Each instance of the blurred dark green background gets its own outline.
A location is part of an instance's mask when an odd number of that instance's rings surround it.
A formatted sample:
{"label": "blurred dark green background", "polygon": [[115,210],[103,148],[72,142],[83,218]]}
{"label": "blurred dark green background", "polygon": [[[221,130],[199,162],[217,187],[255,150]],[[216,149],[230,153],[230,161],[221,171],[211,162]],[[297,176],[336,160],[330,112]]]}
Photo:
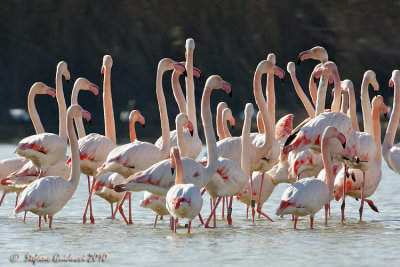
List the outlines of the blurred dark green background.
{"label": "blurred dark green background", "polygon": [[[53,87],[57,62],[63,60],[68,63],[72,81],[68,86],[64,81],[64,92],[69,105],[73,81],[79,77],[84,77],[102,87],[102,77],[100,73],[103,54],[109,54],[113,57],[112,80],[112,92],[119,143],[128,139],[128,124],[119,120],[120,112],[132,108],[139,109],[146,118],[147,129],[137,127],[139,139],[151,139],[161,135],[155,91],[155,80],[158,61],[165,56],[179,61],[184,60],[184,42],[189,36],[195,39],[194,65],[202,69],[203,81],[196,81],[196,102],[198,109],[205,79],[212,74],[218,74],[231,83],[233,91],[232,100],[222,93],[215,93],[212,103],[213,111],[218,101],[227,101],[235,116],[241,112],[246,102],[254,102],[252,87],[253,74],[257,64],[272,52],[276,54],[277,65],[285,69],[288,61],[297,61],[298,53],[317,45],[325,46],[330,58],[338,65],[341,79],[351,79],[355,85],[357,100],[359,105],[359,90],[363,73],[370,68],[375,71],[387,104],[391,106],[393,93],[388,91],[387,86],[392,70],[400,67],[400,40],[398,31],[400,24],[400,1],[240,1],[236,0],[208,1],[108,1],[104,0],[82,1],[44,1],[3,0],[0,6],[0,113],[0,140],[14,140],[35,132],[31,123],[13,120],[9,114],[10,108],[26,108],[27,92],[34,82],[41,81]],[[294,90],[288,74],[284,86],[275,78],[277,118],[287,113],[294,113],[296,123],[302,120],[307,116]],[[37,107],[46,131],[54,132],[58,130],[58,118],[56,101],[47,96],[37,96]],[[95,125],[92,129],[87,126],[87,132],[104,132],[102,102],[97,102],[94,96],[86,92],[81,92],[79,102],[93,114]],[[170,89],[170,72],[164,76],[164,88],[167,99],[171,128],[178,110]],[[304,90],[316,61],[308,61],[297,68],[297,75]],[[236,127],[235,135],[240,133],[240,127]]]}

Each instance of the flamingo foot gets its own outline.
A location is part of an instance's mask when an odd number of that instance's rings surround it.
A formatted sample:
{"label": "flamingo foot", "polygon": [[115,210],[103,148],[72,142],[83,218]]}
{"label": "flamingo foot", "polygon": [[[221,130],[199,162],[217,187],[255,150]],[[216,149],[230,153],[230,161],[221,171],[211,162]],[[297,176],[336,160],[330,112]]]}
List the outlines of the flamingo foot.
{"label": "flamingo foot", "polygon": [[344,216],[345,202],[343,202],[341,206],[341,222],[344,223],[345,217]]}
{"label": "flamingo foot", "polygon": [[263,212],[262,213],[261,207],[259,204],[257,207],[257,211],[260,217],[260,215],[262,215],[272,222],[274,222],[273,219],[271,219],[268,215]]}
{"label": "flamingo foot", "polygon": [[377,207],[375,205],[372,200],[365,199],[365,202],[367,202],[371,209],[374,211],[379,213],[379,211]]}

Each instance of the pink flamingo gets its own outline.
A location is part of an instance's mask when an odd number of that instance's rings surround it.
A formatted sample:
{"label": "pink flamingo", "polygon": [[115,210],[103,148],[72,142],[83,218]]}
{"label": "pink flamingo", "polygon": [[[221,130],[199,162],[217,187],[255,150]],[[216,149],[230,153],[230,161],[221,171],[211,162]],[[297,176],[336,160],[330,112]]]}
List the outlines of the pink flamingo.
{"label": "pink flamingo", "polygon": [[399,121],[400,115],[400,70],[394,70],[390,79],[389,83],[389,87],[394,87],[394,96],[392,113],[386,132],[382,147],[382,154],[389,168],[399,174],[400,174],[400,142],[394,145],[394,141]]}
{"label": "pink flamingo", "polygon": [[174,233],[176,233],[177,223],[178,218],[186,218],[189,220],[188,229],[188,233],[190,233],[191,223],[194,218],[199,214],[202,208],[203,202],[202,196],[199,189],[196,185],[192,184],[183,184],[183,169],[184,167],[182,163],[178,147],[172,147],[171,150],[171,165],[175,165],[176,172],[175,181],[175,185],[170,188],[166,196],[166,206],[169,212],[174,218],[174,223],[173,227]]}
{"label": "pink flamingo", "polygon": [[277,215],[292,214],[295,216],[294,224],[294,228],[296,228],[297,220],[298,216],[303,216],[310,215],[310,228],[313,228],[314,215],[325,205],[327,213],[327,204],[331,201],[334,185],[333,165],[330,150],[332,146],[329,144],[330,140],[334,138],[339,140],[341,144],[345,147],[345,136],[335,128],[330,126],[323,131],[321,146],[323,161],[326,172],[326,182],[313,178],[305,178],[296,182],[291,186],[285,190],[282,196],[280,207],[278,208],[276,213]]}
{"label": "pink flamingo", "polygon": [[[71,147],[72,167],[71,175],[68,180],[61,177],[53,176],[47,176],[37,180],[32,183],[22,192],[21,197],[14,211],[16,214],[22,211],[30,211],[40,216],[49,215],[49,228],[52,228],[53,215],[62,209],[75,192],[79,182],[80,173],[79,168],[79,158],[78,141],[74,129],[72,118],[75,117],[83,117],[88,120],[90,120],[90,113],[83,109],[78,105],[72,105],[67,112],[67,127],[68,135]],[[39,217],[39,227],[41,227],[41,217]]]}
{"label": "pink flamingo", "polygon": [[153,226],[155,228],[157,224],[158,217],[160,216],[160,220],[162,220],[163,216],[170,215],[170,214],[166,207],[166,201],[165,197],[161,197],[150,193],[145,191],[144,194],[143,200],[140,201],[140,207],[145,208],[151,209],[154,214],[156,214],[156,217]]}

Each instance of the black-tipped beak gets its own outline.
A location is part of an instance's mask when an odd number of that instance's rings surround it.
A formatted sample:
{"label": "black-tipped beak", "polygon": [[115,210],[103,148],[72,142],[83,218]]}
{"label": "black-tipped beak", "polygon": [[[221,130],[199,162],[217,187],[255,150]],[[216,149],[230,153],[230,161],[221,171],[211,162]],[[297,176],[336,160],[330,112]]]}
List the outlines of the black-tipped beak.
{"label": "black-tipped beak", "polygon": [[375,96],[378,96],[378,91],[375,91],[374,89]]}
{"label": "black-tipped beak", "polygon": [[91,119],[88,121],[90,126],[93,126],[93,121]]}
{"label": "black-tipped beak", "polygon": [[297,62],[297,65],[300,65],[302,61],[301,60],[299,55]]}
{"label": "black-tipped beak", "polygon": [[230,91],[229,96],[231,99],[232,97],[232,91]]}
{"label": "black-tipped beak", "polygon": [[318,81],[319,80],[315,77],[313,77],[315,85]]}
{"label": "black-tipped beak", "polygon": [[142,128],[145,128],[145,124],[142,124]]}
{"label": "black-tipped beak", "polygon": [[202,76],[199,76],[198,80],[201,82],[202,80]]}
{"label": "black-tipped beak", "polygon": [[284,85],[284,78],[281,79],[282,85]]}
{"label": "black-tipped beak", "polygon": [[183,73],[184,76],[187,77],[187,72],[186,69]]}
{"label": "black-tipped beak", "polygon": [[356,156],[355,155],[354,159],[357,164],[360,163],[360,158]]}
{"label": "black-tipped beak", "polygon": [[97,97],[97,101],[101,100],[100,99],[100,94],[96,94],[98,95],[95,97]]}
{"label": "black-tipped beak", "polygon": [[193,137],[193,130],[189,131],[190,133],[191,137]]}
{"label": "black-tipped beak", "polygon": [[171,174],[174,175],[174,168],[171,168]]}
{"label": "black-tipped beak", "polygon": [[70,80],[66,80],[66,83],[69,84]]}
{"label": "black-tipped beak", "polygon": [[231,125],[232,130],[234,130],[234,125]]}
{"label": "black-tipped beak", "polygon": [[350,159],[343,155],[340,157],[345,160],[350,160]]}
{"label": "black-tipped beak", "polygon": [[387,113],[385,113],[383,114],[385,119],[387,119]]}
{"label": "black-tipped beak", "polygon": [[344,148],[346,147],[346,143],[345,141],[342,145],[343,149]]}

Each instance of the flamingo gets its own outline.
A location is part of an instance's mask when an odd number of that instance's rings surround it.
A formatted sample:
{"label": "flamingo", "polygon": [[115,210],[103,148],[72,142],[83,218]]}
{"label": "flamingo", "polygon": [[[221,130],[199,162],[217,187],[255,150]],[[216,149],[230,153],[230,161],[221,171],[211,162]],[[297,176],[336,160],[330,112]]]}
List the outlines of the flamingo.
{"label": "flamingo", "polygon": [[67,141],[65,121],[66,107],[63,91],[62,82],[62,76],[64,76],[66,80],[70,80],[70,74],[66,63],[62,61],[57,64],[56,81],[56,95],[59,111],[59,135],[44,132],[43,128],[37,129],[35,126],[35,129],[40,131],[41,133],[24,138],[18,144],[15,152],[19,155],[19,156],[29,158],[40,171],[39,177],[42,177],[50,166],[55,164],[62,159],[65,155],[67,147]]}
{"label": "flamingo", "polygon": [[122,175],[126,178],[135,173],[146,169],[152,165],[168,157],[170,135],[166,104],[162,84],[162,77],[165,72],[174,68],[179,69],[184,73],[184,69],[183,65],[168,58],[165,58],[160,61],[158,65],[156,87],[156,92],[159,105],[163,142],[161,148],[151,143],[138,141],[117,147],[110,152],[101,167],[97,169],[99,175],[105,172],[116,172]]}
{"label": "flamingo", "polygon": [[321,147],[324,166],[326,173],[326,182],[313,178],[305,178],[296,182],[284,191],[281,200],[280,206],[276,212],[277,215],[292,214],[295,216],[294,224],[294,228],[296,228],[297,220],[298,216],[303,216],[310,215],[310,228],[313,228],[314,215],[325,205],[327,210],[327,205],[331,200],[334,187],[333,165],[330,150],[332,146],[329,143],[331,139],[338,139],[343,146],[344,149],[345,145],[345,136],[334,127],[329,126],[324,131],[322,135]]}
{"label": "flamingo", "polygon": [[[335,189],[334,193],[336,196],[337,201],[341,196],[345,194],[357,199],[361,198],[361,203],[359,211],[361,222],[362,220],[364,201],[368,203],[372,210],[379,212],[372,200],[365,199],[374,193],[378,186],[382,177],[381,162],[382,161],[381,154],[381,129],[379,117],[379,110],[382,110],[384,116],[387,112],[387,108],[383,102],[383,97],[379,95],[373,98],[372,103],[372,117],[374,133],[374,140],[375,144],[373,144],[375,152],[368,156],[368,161],[366,164],[362,159],[361,161],[364,165],[358,169],[352,168],[347,171],[352,174],[350,178],[350,175],[344,184],[341,174],[342,176],[344,174],[339,173],[335,181]],[[366,150],[365,145],[361,145],[360,149]],[[368,143],[370,151],[372,145]],[[375,158],[370,158],[372,154]],[[365,157],[363,155],[360,159]]]}
{"label": "flamingo", "polygon": [[196,185],[192,184],[183,184],[183,169],[184,167],[182,163],[178,147],[172,147],[171,150],[171,165],[175,165],[176,172],[175,179],[175,185],[170,188],[166,196],[166,206],[169,212],[174,218],[174,225],[173,230],[176,234],[177,220],[179,218],[186,218],[189,220],[188,229],[188,233],[190,233],[191,223],[194,218],[199,214],[202,208],[203,202],[202,196],[199,189]]}
{"label": "flamingo", "polygon": [[[54,89],[49,87],[43,83],[38,82],[33,84],[29,91],[28,98],[28,110],[33,124],[36,132],[36,134],[44,133],[44,129],[41,122],[35,106],[34,100],[37,94],[48,94],[54,98],[57,95]],[[22,168],[29,160],[25,158],[21,157],[16,157],[14,158],[5,159],[0,161],[0,177],[1,179],[5,178],[12,173]],[[4,185],[0,185],[0,190],[4,192],[0,200],[0,207],[7,192],[9,190]],[[17,204],[17,198],[16,201]]]}
{"label": "flamingo", "polygon": [[145,208],[151,209],[154,214],[156,214],[156,217],[153,226],[155,228],[157,224],[158,216],[160,216],[160,220],[162,220],[164,215],[171,215],[166,207],[166,201],[165,197],[161,197],[150,193],[145,191],[144,194],[143,200],[140,201],[140,207]]}
{"label": "flamingo", "polygon": [[[90,120],[91,116],[87,111],[83,109],[78,105],[72,105],[67,112],[67,130],[71,148],[71,173],[69,179],[67,180],[61,177],[53,176],[47,176],[37,180],[32,183],[22,192],[21,197],[14,211],[16,214],[22,211],[30,211],[40,216],[49,215],[49,228],[52,228],[53,215],[62,209],[75,192],[79,182],[80,173],[79,168],[79,158],[78,141],[74,130],[73,121],[73,117],[83,117],[87,120]],[[39,216],[39,227],[41,227],[41,221]]]}
{"label": "flamingo", "polygon": [[222,112],[222,127],[223,125],[224,138],[229,137],[231,137],[231,134],[227,126],[226,122],[229,121],[230,125],[232,128],[233,129],[235,125],[235,120],[232,114],[232,112],[230,108],[224,108]]}
{"label": "flamingo", "polygon": [[400,174],[400,142],[394,145],[394,141],[399,121],[400,115],[400,70],[394,70],[390,79],[389,83],[389,87],[394,87],[394,96],[392,114],[388,126],[386,130],[385,137],[382,146],[382,154],[386,162],[390,169],[399,174]]}
{"label": "flamingo", "polygon": [[[218,164],[216,141],[212,124],[210,105],[210,99],[211,91],[215,89],[222,89],[226,92],[231,95],[231,86],[218,75],[213,75],[208,78],[206,82],[201,104],[201,113],[204,130],[206,137],[206,144],[209,157],[206,166],[189,158],[185,157],[182,158],[183,174],[184,183],[193,183],[199,188],[205,187],[217,170]],[[171,159],[166,159],[153,165],[147,169],[141,172],[138,172],[127,179],[125,183],[114,187],[114,190],[118,192],[125,191],[134,191],[132,192],[147,191],[156,195],[165,197],[169,189],[173,186],[175,181],[174,176],[170,171]]]}

